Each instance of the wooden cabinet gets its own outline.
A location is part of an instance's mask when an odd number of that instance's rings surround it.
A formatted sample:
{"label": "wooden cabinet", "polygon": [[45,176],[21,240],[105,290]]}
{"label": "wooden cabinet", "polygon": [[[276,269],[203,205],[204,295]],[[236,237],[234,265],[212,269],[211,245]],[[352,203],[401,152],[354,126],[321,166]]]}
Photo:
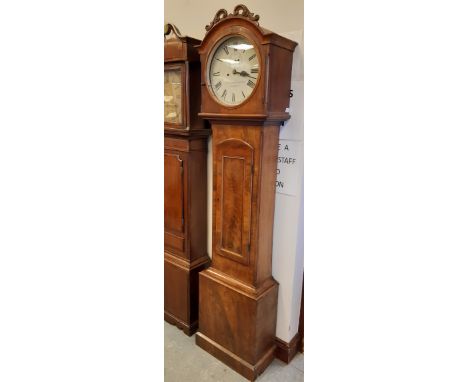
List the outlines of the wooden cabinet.
{"label": "wooden cabinet", "polygon": [[198,40],[182,36],[175,26],[168,24],[165,33],[165,99],[164,177],[164,311],[165,320],[176,325],[188,335],[194,334],[198,326],[198,273],[210,263],[207,253],[207,221],[206,216],[207,202],[206,185],[207,179],[206,166],[207,138],[210,131],[198,116],[200,105],[196,103],[200,98],[200,62],[194,46],[199,44]]}
{"label": "wooden cabinet", "polygon": [[272,243],[279,127],[288,118],[289,96],[293,53],[296,43],[260,27],[258,23],[259,18],[242,5],[238,5],[230,15],[223,9],[217,12],[212,23],[206,26],[207,33],[200,46],[202,105],[200,115],[211,122],[213,155],[213,226],[212,265],[200,273],[200,303],[199,330],[195,343],[252,381],[267,367],[274,357],[276,346],[275,342],[278,284],[272,277]]}

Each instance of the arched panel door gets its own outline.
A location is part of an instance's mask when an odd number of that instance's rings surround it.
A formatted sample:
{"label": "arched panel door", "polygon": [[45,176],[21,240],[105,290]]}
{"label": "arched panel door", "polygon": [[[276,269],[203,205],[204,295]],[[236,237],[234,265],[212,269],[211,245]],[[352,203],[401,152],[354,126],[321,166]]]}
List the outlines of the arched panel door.
{"label": "arched panel door", "polygon": [[214,240],[216,252],[221,255],[243,264],[249,264],[250,260],[251,222],[252,182],[254,166],[254,149],[247,143],[238,139],[228,139],[216,145],[215,156],[216,169],[215,184],[217,197],[214,203],[215,219]]}

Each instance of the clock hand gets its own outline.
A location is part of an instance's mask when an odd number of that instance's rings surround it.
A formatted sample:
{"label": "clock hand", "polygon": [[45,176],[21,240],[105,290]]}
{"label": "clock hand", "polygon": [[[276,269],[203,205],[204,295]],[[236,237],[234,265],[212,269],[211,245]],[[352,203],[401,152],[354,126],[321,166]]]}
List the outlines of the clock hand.
{"label": "clock hand", "polygon": [[234,62],[234,64],[239,63],[240,59],[235,59],[235,60],[223,58],[223,59],[216,58],[216,60],[217,60],[223,63],[233,64]]}
{"label": "clock hand", "polygon": [[235,69],[233,69],[233,74],[238,74],[244,77],[244,76],[248,75],[248,73],[244,71],[240,72],[239,72]]}
{"label": "clock hand", "polygon": [[256,77],[251,76],[245,71],[243,71],[239,72],[235,70],[237,69],[234,69],[233,72],[233,74],[238,74],[242,76],[242,77],[246,77],[246,76],[251,78],[256,79]]}

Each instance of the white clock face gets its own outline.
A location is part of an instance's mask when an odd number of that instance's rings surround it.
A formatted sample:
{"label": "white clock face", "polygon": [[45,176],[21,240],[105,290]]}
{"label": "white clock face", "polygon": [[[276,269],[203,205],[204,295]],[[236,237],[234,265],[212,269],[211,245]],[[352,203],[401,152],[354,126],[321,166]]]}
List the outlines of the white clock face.
{"label": "white clock face", "polygon": [[220,103],[231,106],[237,105],[245,101],[253,91],[257,83],[257,80],[260,73],[259,60],[253,44],[245,38],[240,36],[233,36],[226,39],[219,44],[212,55],[208,71],[209,86],[211,86],[212,93],[217,98]]}

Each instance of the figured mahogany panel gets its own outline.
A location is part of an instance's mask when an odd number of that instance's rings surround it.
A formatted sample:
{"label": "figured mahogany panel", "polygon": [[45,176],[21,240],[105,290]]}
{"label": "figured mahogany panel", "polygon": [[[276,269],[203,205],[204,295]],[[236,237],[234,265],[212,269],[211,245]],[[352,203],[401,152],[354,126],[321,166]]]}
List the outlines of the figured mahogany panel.
{"label": "figured mahogany panel", "polygon": [[183,157],[179,154],[165,152],[164,157],[164,169],[165,173],[164,180],[164,222],[165,230],[168,230],[180,233],[184,233],[184,162]]}
{"label": "figured mahogany panel", "polygon": [[216,144],[216,156],[215,160],[217,164],[216,185],[219,195],[216,199],[214,208],[215,214],[215,239],[217,253],[243,264],[249,264],[250,256],[250,240],[252,188],[253,156],[253,147],[240,139],[228,139]]}
{"label": "figured mahogany panel", "polygon": [[198,345],[247,378],[252,381],[267,367],[274,357],[275,346],[274,339],[276,323],[278,284],[274,283],[264,290],[260,296],[253,296],[246,292],[241,293],[235,288],[218,279],[215,274],[206,269],[199,274],[200,289],[199,300],[200,311],[199,316],[199,329],[196,339]]}
{"label": "figured mahogany panel", "polygon": [[245,179],[245,158],[225,156],[222,159],[222,206],[221,249],[230,251],[242,257],[242,217],[243,207],[242,203],[243,195],[243,188],[238,186],[243,184]]}

